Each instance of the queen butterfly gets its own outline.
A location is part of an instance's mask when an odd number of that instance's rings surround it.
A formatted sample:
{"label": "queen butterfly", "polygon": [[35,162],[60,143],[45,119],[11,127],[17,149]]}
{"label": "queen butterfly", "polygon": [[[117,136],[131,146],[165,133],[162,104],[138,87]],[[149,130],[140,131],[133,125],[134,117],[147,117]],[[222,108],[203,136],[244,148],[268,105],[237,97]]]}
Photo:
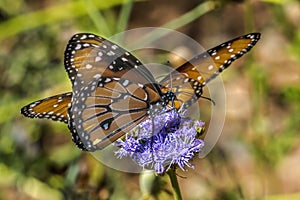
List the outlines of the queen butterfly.
{"label": "queen butterfly", "polygon": [[160,82],[156,82],[153,76],[148,70],[138,59],[121,47],[97,35],[86,33],[81,33],[73,36],[66,47],[64,63],[73,87],[73,92],[57,95],[31,103],[20,110],[23,115],[33,118],[46,118],[67,123],[72,134],[72,138],[79,148],[90,151],[102,149],[120,137],[150,116],[160,112],[166,106],[171,103],[175,108],[187,107],[201,97],[203,87],[230,65],[234,61],[249,51],[257,42],[260,38],[260,33],[252,33],[232,39],[193,58],[182,65]]}

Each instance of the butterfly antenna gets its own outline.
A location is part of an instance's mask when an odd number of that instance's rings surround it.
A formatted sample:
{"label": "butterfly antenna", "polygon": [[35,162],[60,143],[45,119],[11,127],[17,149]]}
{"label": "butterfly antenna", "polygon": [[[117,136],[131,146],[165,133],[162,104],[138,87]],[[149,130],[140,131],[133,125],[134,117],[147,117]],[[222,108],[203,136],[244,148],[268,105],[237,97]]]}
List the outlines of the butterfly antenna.
{"label": "butterfly antenna", "polygon": [[179,114],[184,108],[185,103],[182,103],[182,104],[178,110]]}
{"label": "butterfly antenna", "polygon": [[[172,75],[171,76],[172,73],[173,72],[169,73],[170,81],[170,86],[171,92],[173,92],[172,89],[173,88]],[[175,105],[174,100],[176,99],[172,99],[172,105],[173,109]],[[171,67],[171,65],[170,61],[167,61],[168,66]]]}
{"label": "butterfly antenna", "polygon": [[153,147],[153,137],[155,133],[154,118],[156,117],[152,116],[151,115],[152,127],[152,134],[150,138],[151,138],[151,142],[150,143],[152,152],[152,156],[150,157],[152,157],[152,161],[154,161],[154,157],[153,152],[154,152]]}
{"label": "butterfly antenna", "polygon": [[214,100],[208,97],[202,96],[199,97],[207,100],[209,100],[215,107],[216,104]]}

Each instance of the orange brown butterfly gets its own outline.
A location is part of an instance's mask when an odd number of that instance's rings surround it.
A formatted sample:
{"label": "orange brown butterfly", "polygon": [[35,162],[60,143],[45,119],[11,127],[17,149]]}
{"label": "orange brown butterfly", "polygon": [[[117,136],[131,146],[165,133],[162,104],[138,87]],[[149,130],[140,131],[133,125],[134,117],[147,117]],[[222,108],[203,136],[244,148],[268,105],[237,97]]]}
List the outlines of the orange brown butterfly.
{"label": "orange brown butterfly", "polygon": [[24,116],[34,118],[44,118],[67,123],[72,135],[72,139],[80,149],[88,151],[101,150],[122,136],[149,117],[159,113],[167,106],[172,106],[177,109],[188,107],[202,97],[203,87],[229,66],[232,62],[251,50],[260,38],[260,33],[251,33],[231,40],[221,44],[193,58],[177,68],[158,83],[149,70],[134,56],[118,45],[97,35],[86,33],[82,33],[72,36],[65,50],[64,65],[72,85],[72,92],[52,96],[29,104],[22,108],[21,112]]}

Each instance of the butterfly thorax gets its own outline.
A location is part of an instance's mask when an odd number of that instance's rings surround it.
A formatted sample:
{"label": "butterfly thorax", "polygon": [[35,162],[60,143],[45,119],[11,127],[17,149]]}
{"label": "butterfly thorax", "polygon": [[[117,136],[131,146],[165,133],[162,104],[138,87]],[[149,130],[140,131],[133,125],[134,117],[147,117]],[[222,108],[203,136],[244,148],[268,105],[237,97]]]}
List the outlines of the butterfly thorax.
{"label": "butterfly thorax", "polygon": [[171,108],[174,108],[174,102],[176,98],[176,95],[172,92],[170,91],[166,91],[168,92],[162,93],[160,100],[158,101],[154,104],[150,104],[148,112],[148,114],[152,117],[161,113],[164,112],[164,111],[167,106]]}

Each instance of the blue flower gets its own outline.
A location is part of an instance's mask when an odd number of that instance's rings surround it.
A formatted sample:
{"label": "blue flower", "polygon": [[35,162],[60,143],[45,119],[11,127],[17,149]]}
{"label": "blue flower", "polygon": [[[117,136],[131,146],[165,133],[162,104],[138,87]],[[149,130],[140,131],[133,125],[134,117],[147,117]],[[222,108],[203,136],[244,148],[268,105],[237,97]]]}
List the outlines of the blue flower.
{"label": "blue flower", "polygon": [[162,114],[148,119],[139,125],[133,130],[127,133],[124,140],[119,140],[114,144],[120,148],[115,153],[118,158],[129,157],[133,160],[140,166],[145,169],[154,169],[157,174],[162,174],[168,170],[172,166],[178,166],[185,172],[185,165],[191,168],[195,168],[189,161],[194,157],[196,153],[200,152],[204,145],[204,142],[200,139],[198,139],[199,134],[204,128],[204,123],[200,121],[194,121],[187,117],[186,116],[186,112],[179,112],[174,109],[170,110],[165,110]]}

